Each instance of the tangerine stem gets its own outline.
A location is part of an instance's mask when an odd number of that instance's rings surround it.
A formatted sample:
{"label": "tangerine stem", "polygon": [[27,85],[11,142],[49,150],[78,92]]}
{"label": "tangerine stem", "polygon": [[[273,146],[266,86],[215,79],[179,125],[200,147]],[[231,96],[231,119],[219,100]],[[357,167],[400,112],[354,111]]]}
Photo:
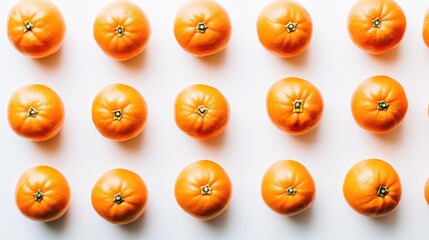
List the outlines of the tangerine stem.
{"label": "tangerine stem", "polygon": [[292,102],[293,106],[293,113],[299,113],[303,112],[303,106],[304,100],[300,99],[302,100],[295,99],[293,103]]}
{"label": "tangerine stem", "polygon": [[388,110],[388,109],[390,105],[390,104],[386,102],[383,100],[379,101],[377,101],[377,110],[381,110],[385,111]]}
{"label": "tangerine stem", "polygon": [[42,193],[40,189],[35,193],[33,194],[35,201],[40,202],[44,199],[43,198],[44,194]]}
{"label": "tangerine stem", "polygon": [[202,195],[211,195],[212,193],[212,189],[210,185],[208,184],[205,185],[201,187],[200,186],[201,194]]}
{"label": "tangerine stem", "polygon": [[116,120],[120,121],[122,119],[123,115],[122,111],[123,110],[120,109],[112,111],[114,118],[114,120]]}
{"label": "tangerine stem", "polygon": [[205,22],[199,22],[196,27],[196,32],[203,33],[208,29],[208,28]]}
{"label": "tangerine stem", "polygon": [[381,19],[378,17],[373,20],[372,21],[373,27],[380,28],[381,26]]}
{"label": "tangerine stem", "polygon": [[379,186],[379,188],[377,192],[377,196],[382,197],[386,197],[384,196],[388,195],[389,191],[387,187],[383,186]]}
{"label": "tangerine stem", "polygon": [[123,26],[119,25],[115,28],[115,30],[116,34],[120,37],[124,35],[125,34],[125,30]]}
{"label": "tangerine stem", "polygon": [[24,22],[24,28],[25,26],[24,31],[25,32],[32,31],[32,30],[34,27],[29,20],[28,20]]}
{"label": "tangerine stem", "polygon": [[124,199],[120,192],[118,193],[114,196],[113,201],[114,202],[119,205],[120,204],[125,201],[124,200]]}
{"label": "tangerine stem", "polygon": [[35,108],[31,107],[30,107],[28,111],[28,117],[36,117],[38,113],[38,112]]}
{"label": "tangerine stem", "polygon": [[291,22],[291,21],[285,25],[285,27],[288,33],[296,31],[297,23]]}
{"label": "tangerine stem", "polygon": [[292,186],[290,188],[289,186],[286,190],[287,194],[291,196],[294,196],[297,192],[296,188]]}
{"label": "tangerine stem", "polygon": [[209,110],[202,105],[201,105],[196,109],[196,113],[200,115],[202,117],[204,117],[208,111]]}

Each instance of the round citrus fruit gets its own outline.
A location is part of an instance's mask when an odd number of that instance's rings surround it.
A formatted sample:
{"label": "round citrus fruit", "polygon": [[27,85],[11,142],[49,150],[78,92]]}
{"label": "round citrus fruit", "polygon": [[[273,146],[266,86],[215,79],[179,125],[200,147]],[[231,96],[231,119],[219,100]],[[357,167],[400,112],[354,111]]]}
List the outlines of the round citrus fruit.
{"label": "round citrus fruit", "polygon": [[276,127],[289,134],[298,135],[307,133],[315,128],[318,124],[323,114],[323,99],[318,89],[312,83],[300,78],[290,77],[278,81],[272,85],[267,94],[266,103],[267,111],[270,118]]}
{"label": "round citrus fruit", "polygon": [[129,140],[135,137],[143,131],[147,117],[147,106],[145,101],[141,94],[135,89],[127,85],[121,84],[113,84],[103,88],[96,96],[92,105],[92,120],[98,131],[106,138],[117,141],[124,141]]}
{"label": "round citrus fruit", "polygon": [[387,52],[397,46],[401,41],[406,29],[406,17],[401,7],[394,0],[358,0],[349,12],[348,21],[348,31],[352,40],[358,47],[367,52],[373,54],[379,54]]}
{"label": "round citrus fruit", "polygon": [[226,210],[230,202],[232,191],[232,185],[229,177],[222,167],[210,160],[200,160],[187,165],[180,173],[177,178],[175,185],[175,198],[182,209],[191,215],[202,220],[209,220],[218,216]]}
{"label": "round citrus fruit", "polygon": [[351,100],[351,107],[353,116],[357,124],[361,127],[371,132],[378,133],[387,133],[397,128],[402,121],[408,109],[408,101],[404,90],[400,83],[393,79],[387,76],[376,76],[369,78],[359,84],[354,93]]}
{"label": "round citrus fruit", "polygon": [[7,32],[10,41],[17,50],[23,54],[33,58],[40,58],[48,56],[58,51],[62,45],[66,30],[66,26],[62,14],[58,8],[58,7],[48,0],[20,0],[12,7],[9,13],[8,18]]}
{"label": "round citrus fruit", "polygon": [[429,204],[429,179],[428,177],[425,183],[424,190],[424,194],[426,202]]}
{"label": "round citrus fruit", "polygon": [[275,0],[267,5],[260,13],[257,22],[257,31],[259,40],[263,47],[272,53],[280,57],[287,58],[297,56],[306,50],[311,40],[313,27],[311,17],[304,7],[297,2],[292,0]]}
{"label": "round citrus fruit", "polygon": [[310,207],[315,199],[316,187],[313,178],[306,168],[301,164],[293,160],[283,160],[275,163],[268,168],[264,175],[262,180],[261,191],[262,197],[267,206],[277,213],[289,216],[295,215],[302,212]]}
{"label": "round citrus fruit", "polygon": [[428,9],[425,14],[424,19],[422,34],[424,42],[428,48],[429,46],[429,9]]}
{"label": "round citrus fruit", "polygon": [[121,225],[130,223],[138,219],[144,211],[148,200],[148,191],[145,183],[140,176],[133,172],[125,169],[112,169],[101,176],[95,184],[92,190],[91,199],[93,207],[100,216],[111,223]]}
{"label": "round citrus fruit", "polygon": [[220,4],[213,0],[190,0],[181,6],[177,14],[174,23],[174,32],[176,40],[183,49],[194,56],[201,57],[212,55],[221,51],[226,47],[230,39],[231,33],[231,24],[229,16],[227,12]]}
{"label": "round citrus fruit", "polygon": [[229,106],[227,101],[220,91],[213,87],[201,84],[195,84],[183,89],[176,98],[175,105],[175,110],[174,114],[176,123],[179,128],[188,135],[200,140],[206,140],[214,138],[223,132],[229,121]]}
{"label": "round citrus fruit", "polygon": [[42,222],[47,222],[55,220],[63,216],[69,207],[70,199],[70,189],[66,178],[57,170],[48,166],[36,166],[27,170],[20,176],[16,185],[15,194],[15,201],[17,206],[21,213],[30,219]]}
{"label": "round citrus fruit", "polygon": [[368,159],[359,162],[352,166],[345,177],[343,185],[343,193],[346,200],[351,207],[360,214],[371,217],[377,217],[385,215],[395,209],[399,203],[402,193],[402,189],[400,179],[397,173],[393,167],[385,161],[377,159]]}
{"label": "round citrus fruit", "polygon": [[17,89],[10,98],[8,106],[8,117],[9,125],[16,134],[34,141],[44,141],[53,138],[61,130],[65,116],[63,104],[59,96],[51,89],[43,85],[35,84],[23,86]]}
{"label": "round citrus fruit", "polygon": [[150,38],[151,32],[151,27],[148,19],[146,15],[139,6],[132,2],[124,0],[119,1],[114,1],[103,8],[96,17],[93,27],[93,36],[99,46],[104,52],[105,54],[114,59],[122,61],[130,59],[138,55],[143,52]]}

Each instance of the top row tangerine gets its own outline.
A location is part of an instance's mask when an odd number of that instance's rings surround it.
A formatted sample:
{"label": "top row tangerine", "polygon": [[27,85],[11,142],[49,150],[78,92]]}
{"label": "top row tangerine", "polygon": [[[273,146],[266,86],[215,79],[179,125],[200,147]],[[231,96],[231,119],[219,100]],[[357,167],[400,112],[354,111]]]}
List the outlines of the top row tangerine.
{"label": "top row tangerine", "polygon": [[[34,58],[41,58],[51,55],[61,48],[66,29],[64,20],[58,7],[48,0],[21,0],[12,7],[9,13],[7,26],[9,39],[16,49],[25,55]],[[95,19],[93,27],[93,36],[100,48],[111,58],[122,61],[132,58],[143,52],[149,40],[151,33],[151,28],[148,18],[138,5],[126,0],[111,2],[100,11]],[[215,54],[223,50],[227,45],[231,36],[231,23],[227,12],[220,4],[213,0],[190,0],[179,9],[174,22],[174,32],[176,40],[183,49],[194,56],[201,57]],[[392,0],[358,0],[350,10],[348,18],[348,31],[353,42],[364,51],[373,54],[385,53],[398,45],[402,39],[406,28],[406,17],[401,7]],[[301,54],[308,46],[311,40],[313,27],[311,17],[305,8],[297,2],[292,0],[274,0],[262,9],[257,20],[257,31],[260,42],[270,52],[280,57],[289,58]],[[429,47],[429,15],[426,14],[423,29],[423,39]]]}

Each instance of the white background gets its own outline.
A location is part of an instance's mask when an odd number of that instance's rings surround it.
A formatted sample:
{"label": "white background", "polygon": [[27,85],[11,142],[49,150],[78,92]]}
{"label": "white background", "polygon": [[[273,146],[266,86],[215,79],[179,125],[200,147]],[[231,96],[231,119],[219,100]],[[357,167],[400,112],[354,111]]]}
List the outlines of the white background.
{"label": "white background", "polygon": [[[152,36],[146,50],[141,56],[126,62],[116,62],[103,54],[92,38],[92,24],[96,14],[108,1],[104,0],[76,1],[54,0],[62,11],[67,25],[67,35],[62,49],[59,53],[44,59],[34,60],[19,54],[8,41],[6,31],[7,14],[15,0],[2,0],[0,11],[0,134],[0,145],[3,171],[0,175],[0,222],[3,237],[18,239],[28,238],[75,239],[318,239],[423,239],[428,236],[429,209],[423,197],[423,186],[429,171],[427,152],[429,139],[429,128],[427,111],[429,82],[429,51],[422,41],[421,31],[425,9],[429,6],[429,2],[398,0],[407,17],[407,30],[400,46],[395,50],[381,56],[371,56],[356,48],[348,37],[346,24],[347,14],[354,0],[324,1],[301,0],[313,19],[314,29],[311,45],[304,54],[289,60],[277,58],[262,48],[256,36],[256,20],[259,12],[270,0],[219,1],[229,12],[233,28],[232,38],[226,50],[217,55],[201,59],[188,55],[176,43],[173,32],[173,23],[176,12],[183,1],[175,0],[137,1],[149,17],[152,27]],[[356,162],[371,157],[384,159],[395,167],[402,180],[403,197],[396,211],[382,218],[374,219],[363,217],[349,208],[342,195],[342,181],[349,167]],[[201,159],[211,159],[222,165],[229,174],[233,184],[233,194],[229,210],[212,222],[200,222],[181,210],[175,201],[173,188],[176,176],[186,164]],[[276,80],[291,76],[302,77],[314,83],[322,93],[325,103],[324,115],[317,129],[304,136],[289,136],[276,129],[267,117],[265,106],[266,91]],[[66,111],[66,120],[60,135],[47,142],[36,143],[14,135],[7,122],[7,102],[13,91],[24,84],[41,83],[53,88],[62,98]],[[402,125],[395,131],[386,135],[375,135],[362,130],[355,124],[350,111],[350,98],[357,84],[368,77],[381,74],[389,75],[404,85],[409,101],[409,110]],[[103,138],[94,127],[91,118],[91,105],[93,97],[102,87],[115,82],[128,84],[138,89],[147,101],[149,112],[147,125],[142,135],[131,141],[119,144]],[[68,179],[72,192],[71,206],[67,214],[58,221],[45,224],[26,219],[17,209],[14,202],[15,181],[24,170],[39,164],[51,165],[61,171]],[[173,116],[173,104],[178,91],[193,83],[210,84],[222,91],[230,103],[231,121],[224,134],[210,142],[200,142],[187,136],[176,127]],[[136,172],[145,180],[149,190],[149,201],[146,211],[138,221],[126,226],[115,226],[105,221],[96,214],[90,202],[90,195],[93,184],[102,173],[114,167],[126,168]],[[304,164],[312,174],[317,185],[316,199],[311,209],[295,217],[286,217],[278,215],[265,206],[260,195],[260,183],[262,175],[269,165],[280,159],[294,159]]]}

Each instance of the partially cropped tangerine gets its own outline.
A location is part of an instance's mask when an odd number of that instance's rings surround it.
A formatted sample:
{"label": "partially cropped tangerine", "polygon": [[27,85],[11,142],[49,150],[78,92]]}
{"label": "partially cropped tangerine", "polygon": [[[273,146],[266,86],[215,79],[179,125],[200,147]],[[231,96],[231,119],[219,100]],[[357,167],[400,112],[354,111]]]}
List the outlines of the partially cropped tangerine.
{"label": "partially cropped tangerine", "polygon": [[422,34],[423,40],[427,47],[429,47],[429,9],[427,9],[425,14],[424,17],[422,32]]}
{"label": "partially cropped tangerine", "polygon": [[429,206],[429,178],[427,178],[424,186],[424,196],[427,203]]}

